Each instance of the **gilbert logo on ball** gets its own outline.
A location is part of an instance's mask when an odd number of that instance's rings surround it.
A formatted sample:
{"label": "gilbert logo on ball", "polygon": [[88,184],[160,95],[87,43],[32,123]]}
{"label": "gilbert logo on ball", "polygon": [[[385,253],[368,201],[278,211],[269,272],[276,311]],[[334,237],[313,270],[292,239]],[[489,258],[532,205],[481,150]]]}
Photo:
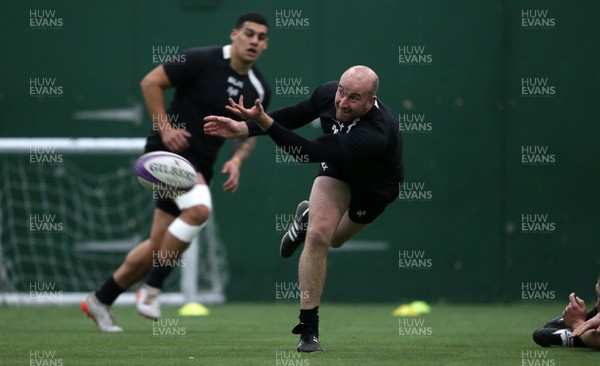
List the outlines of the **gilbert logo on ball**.
{"label": "gilbert logo on ball", "polygon": [[135,164],[135,171],[139,181],[143,187],[151,191],[161,190],[164,191],[188,191],[196,184],[196,173],[194,168],[188,160],[177,154],[163,151],[146,153],[138,158]]}

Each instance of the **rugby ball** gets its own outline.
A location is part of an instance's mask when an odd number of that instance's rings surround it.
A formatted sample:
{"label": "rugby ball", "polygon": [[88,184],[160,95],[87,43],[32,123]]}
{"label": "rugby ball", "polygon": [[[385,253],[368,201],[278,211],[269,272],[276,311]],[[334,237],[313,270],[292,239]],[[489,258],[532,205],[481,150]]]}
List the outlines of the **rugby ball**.
{"label": "rugby ball", "polygon": [[140,183],[143,187],[151,191],[189,191],[196,183],[196,172],[193,166],[188,160],[177,154],[164,151],[157,151],[144,154],[137,159],[134,169]]}

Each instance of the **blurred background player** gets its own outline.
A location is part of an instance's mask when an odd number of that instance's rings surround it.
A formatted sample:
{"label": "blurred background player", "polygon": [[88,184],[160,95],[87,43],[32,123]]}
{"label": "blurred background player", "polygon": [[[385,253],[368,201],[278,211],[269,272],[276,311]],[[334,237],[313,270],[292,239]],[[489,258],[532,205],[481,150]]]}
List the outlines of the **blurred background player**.
{"label": "blurred background player", "polygon": [[561,317],[554,318],[533,333],[533,339],[539,345],[545,347],[586,347],[600,349],[600,315],[598,310],[600,306],[600,276],[595,286],[597,296],[597,300],[593,309],[587,312],[585,302],[572,292],[569,297],[569,303],[566,307]]}
{"label": "blurred background player", "polygon": [[[158,66],[145,76],[140,84],[147,108],[153,122],[153,130],[147,139],[145,152],[158,151],[171,151],[187,158],[197,170],[197,183],[192,190],[174,199],[159,199],[156,203],[150,237],[130,251],[121,265],[107,281],[83,301],[82,310],[95,321],[102,332],[122,332],[121,328],[115,325],[110,307],[119,295],[150,272],[146,282],[136,293],[136,301],[139,314],[154,319],[161,317],[158,298],[165,279],[172,270],[177,259],[197,234],[209,216],[212,205],[209,187],[218,151],[225,141],[221,138],[205,135],[203,129],[203,117],[213,114],[235,116],[225,109],[228,98],[246,95],[260,100],[268,106],[270,99],[270,89],[255,64],[268,45],[268,24],[263,15],[256,13],[251,13],[240,16],[230,34],[231,44],[221,47],[194,48],[184,51],[178,61]],[[221,172],[230,175],[223,186],[223,190],[234,192],[238,187],[241,163],[250,155],[255,143],[255,138],[239,138],[232,156],[223,166]],[[175,92],[170,107],[166,110],[163,91],[175,87]]]}
{"label": "blurred background player", "polygon": [[[319,317],[318,312],[326,274],[326,259],[330,247],[338,248],[364,229],[382,213],[388,204],[397,200],[403,176],[402,142],[398,121],[393,114],[376,96],[379,83],[377,73],[365,66],[354,66],[343,73],[339,81],[326,83],[318,87],[309,99],[292,106],[280,109],[267,115],[258,99],[250,110],[244,107],[244,95],[237,104],[231,99],[228,109],[241,117],[254,122],[239,123],[229,118],[217,116],[206,117],[205,131],[209,134],[230,138],[258,134],[264,131],[281,147],[295,147],[291,150],[299,162],[320,162],[320,170],[313,184],[309,200],[298,204],[295,222],[284,236],[281,243],[280,252],[283,257],[289,257],[306,240],[299,262],[299,281],[301,294],[299,323],[291,332],[301,335],[297,350],[301,352],[321,352],[322,348],[319,342]],[[306,125],[319,117],[325,135],[311,141],[307,140],[289,130]]]}

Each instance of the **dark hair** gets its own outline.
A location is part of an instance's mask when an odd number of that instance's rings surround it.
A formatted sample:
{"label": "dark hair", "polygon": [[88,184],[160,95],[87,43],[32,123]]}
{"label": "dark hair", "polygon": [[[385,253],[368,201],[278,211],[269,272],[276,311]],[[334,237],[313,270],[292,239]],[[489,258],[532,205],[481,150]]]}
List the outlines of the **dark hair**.
{"label": "dark hair", "polygon": [[255,23],[264,25],[268,28],[269,27],[266,18],[261,14],[256,12],[252,12],[240,16],[237,21],[235,25],[236,30],[237,29],[241,29],[245,21],[253,22]]}

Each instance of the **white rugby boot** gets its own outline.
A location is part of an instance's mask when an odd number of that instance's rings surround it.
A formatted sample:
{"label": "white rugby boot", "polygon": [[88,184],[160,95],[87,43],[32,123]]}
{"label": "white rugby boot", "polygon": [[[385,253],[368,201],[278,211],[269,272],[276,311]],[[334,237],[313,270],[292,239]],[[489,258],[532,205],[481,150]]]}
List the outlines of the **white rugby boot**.
{"label": "white rugby boot", "polygon": [[144,284],[143,286],[139,288],[136,292],[136,303],[137,309],[139,314],[147,318],[154,320],[160,319],[161,316],[159,300],[158,298],[162,290]]}
{"label": "white rugby boot", "polygon": [[112,333],[119,333],[124,332],[122,328],[114,324],[114,315],[112,314],[111,307],[100,302],[97,298],[94,293],[90,293],[82,303],[81,306],[81,310],[87,314],[96,324],[101,332]]}

